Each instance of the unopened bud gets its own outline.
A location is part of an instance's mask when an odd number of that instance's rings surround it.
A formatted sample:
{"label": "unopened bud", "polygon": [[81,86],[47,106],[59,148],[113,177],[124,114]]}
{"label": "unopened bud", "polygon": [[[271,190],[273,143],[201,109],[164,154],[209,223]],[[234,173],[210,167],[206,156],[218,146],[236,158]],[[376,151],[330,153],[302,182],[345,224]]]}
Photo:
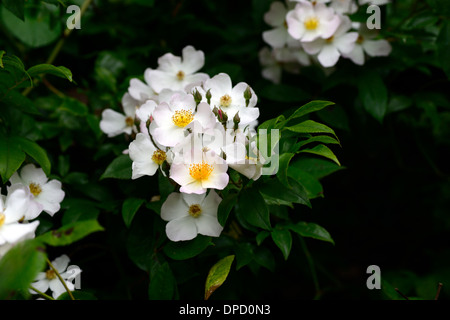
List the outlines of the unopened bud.
{"label": "unopened bud", "polygon": [[207,103],[210,104],[211,96],[210,89],[208,89],[208,92],[207,90],[205,97],[206,95]]}
{"label": "unopened bud", "polygon": [[248,107],[249,102],[252,96],[252,92],[251,91],[250,86],[247,86],[246,90],[244,92],[244,96],[246,103],[246,107]]}
{"label": "unopened bud", "polygon": [[218,112],[219,121],[223,123],[228,121],[228,117],[226,113],[227,112],[222,111],[224,110],[219,109]]}
{"label": "unopened bud", "polygon": [[240,122],[239,112],[237,112],[233,118],[233,121],[235,125],[236,127]]}
{"label": "unopened bud", "polygon": [[202,96],[200,92],[196,89],[195,90],[193,93],[194,99],[197,105],[201,102],[202,98]]}
{"label": "unopened bud", "polygon": [[212,111],[213,113],[217,118],[219,115],[219,111],[217,107],[215,105]]}

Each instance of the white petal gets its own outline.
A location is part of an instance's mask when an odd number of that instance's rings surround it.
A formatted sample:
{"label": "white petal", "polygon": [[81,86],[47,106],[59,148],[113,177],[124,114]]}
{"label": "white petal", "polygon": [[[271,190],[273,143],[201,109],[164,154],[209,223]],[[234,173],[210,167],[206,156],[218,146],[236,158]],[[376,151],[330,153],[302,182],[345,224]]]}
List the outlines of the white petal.
{"label": "white petal", "polygon": [[4,212],[5,218],[4,223],[7,224],[19,221],[26,213],[28,209],[28,206],[31,200],[31,195],[27,189],[23,185],[19,185],[20,187],[12,189],[7,195],[6,200],[4,204],[5,208]]}
{"label": "white petal", "polygon": [[[47,279],[43,279],[32,283],[31,286],[35,288],[41,292],[45,292],[44,293],[49,289],[49,282]],[[35,291],[31,290],[30,289],[30,293],[34,294],[38,294]],[[45,278],[45,273],[39,273],[42,274]]]}
{"label": "white petal", "polygon": [[205,60],[204,52],[200,50],[195,50],[194,47],[190,46],[186,46],[182,51],[182,55],[183,59],[182,64],[182,69],[185,73],[187,75],[192,74],[202,68],[204,64]]}
{"label": "white petal", "polygon": [[172,179],[181,186],[183,186],[191,183],[195,181],[195,179],[194,179],[190,176],[188,167],[184,164],[178,164],[174,163],[171,165],[170,172],[170,178]]}
{"label": "white petal", "polygon": [[154,98],[155,94],[155,93],[150,86],[140,80],[136,78],[132,78],[134,79],[131,79],[129,85],[128,92],[131,96],[133,98],[138,101],[142,101],[143,102],[149,99],[150,99]]}
{"label": "white petal", "polygon": [[334,44],[339,51],[344,54],[348,53],[352,51],[355,45],[355,43],[358,38],[358,33],[354,32],[349,32],[339,37],[334,40]]}
{"label": "white petal", "polygon": [[0,237],[4,238],[8,243],[14,243],[25,237],[30,234],[34,233],[39,224],[39,221],[35,221],[31,223],[18,223],[4,224],[0,230]]}
{"label": "white petal", "polygon": [[319,62],[325,67],[331,67],[335,65],[339,59],[340,55],[339,51],[333,46],[331,45],[326,45],[319,54],[318,57]]}
{"label": "white petal", "polygon": [[288,35],[287,29],[283,26],[277,28],[265,31],[262,34],[263,40],[272,47],[275,48],[280,48],[284,46],[285,46],[289,33]]}
{"label": "white petal", "polygon": [[189,216],[189,207],[183,199],[183,194],[175,192],[168,195],[166,200],[163,204],[161,208],[161,218],[166,221],[170,221],[176,219],[184,217]]}
{"label": "white petal", "polygon": [[215,217],[208,215],[202,213],[197,219],[196,217],[195,223],[197,227],[197,231],[198,233],[206,236],[219,237],[223,229],[223,228],[220,224],[217,219],[217,217]]}
{"label": "white petal", "polygon": [[70,261],[70,258],[66,255],[64,254],[52,261],[52,264],[59,273],[65,272],[67,268]]}
{"label": "white petal", "polygon": [[[177,72],[181,70],[181,57],[177,56],[175,56],[171,53],[166,53],[158,59],[158,70],[162,71],[165,73],[176,75]],[[155,80],[151,74],[152,74],[152,72],[148,72],[149,76],[151,77],[151,81],[154,82]]]}
{"label": "white petal", "polygon": [[180,192],[191,194],[192,193],[198,194],[202,194],[206,192],[208,190],[203,186],[202,181],[201,181],[193,179],[193,180],[191,183],[185,184],[184,185],[180,187]]}
{"label": "white petal", "polygon": [[352,60],[355,64],[359,65],[363,65],[365,61],[365,57],[363,49],[361,45],[357,44],[356,44],[354,48],[350,53],[343,55],[343,56]]}
{"label": "white petal", "polygon": [[171,241],[185,241],[190,240],[196,237],[198,233],[197,232],[197,228],[193,217],[187,216],[182,218],[170,221],[166,226],[166,233],[168,237]]}
{"label": "white petal", "polygon": [[22,168],[20,172],[20,176],[22,180],[27,185],[32,182],[36,183],[41,185],[46,183],[48,179],[44,172],[42,168],[38,168],[33,164],[27,164]]}
{"label": "white petal", "polygon": [[100,127],[103,132],[109,136],[107,137],[113,137],[123,133],[126,127],[126,123],[125,121],[126,117],[122,114],[115,111],[111,109],[105,109],[102,113],[102,119],[100,122]]}
{"label": "white petal", "polygon": [[209,89],[211,90],[210,92],[214,99],[220,99],[223,95],[228,94],[231,92],[232,88],[232,83],[231,79],[229,75],[224,73],[219,73],[219,74],[210,79],[205,82],[204,86],[206,91]]}
{"label": "white petal", "polygon": [[208,189],[210,189],[208,188],[222,190],[228,185],[229,179],[229,175],[225,172],[219,172],[223,170],[217,170],[219,171],[215,172],[216,168],[222,166],[227,168],[229,166],[225,165],[215,165],[215,167],[213,171],[207,180],[202,180],[202,184],[203,188]]}
{"label": "white petal", "polygon": [[34,198],[35,200],[43,205],[43,210],[52,216],[60,209],[60,204],[64,198],[65,194],[61,187],[61,182],[57,180],[52,180],[45,184],[46,185],[41,186],[42,190],[40,194]]}
{"label": "white petal", "polygon": [[363,42],[363,47],[365,51],[368,55],[373,57],[380,56],[385,56],[389,55],[392,49],[392,48],[389,42],[383,39],[379,40],[367,40]]}

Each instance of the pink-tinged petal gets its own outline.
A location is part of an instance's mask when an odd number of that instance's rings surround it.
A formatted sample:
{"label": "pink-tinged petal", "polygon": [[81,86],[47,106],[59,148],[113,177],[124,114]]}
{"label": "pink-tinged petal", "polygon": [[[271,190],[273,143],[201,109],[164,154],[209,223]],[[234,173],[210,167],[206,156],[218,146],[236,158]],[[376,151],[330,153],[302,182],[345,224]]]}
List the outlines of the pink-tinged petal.
{"label": "pink-tinged petal", "polygon": [[211,128],[215,126],[216,122],[216,118],[210,107],[208,103],[201,102],[197,107],[197,111],[194,116],[194,120],[199,122],[204,129]]}
{"label": "pink-tinged petal", "polygon": [[172,241],[185,241],[194,239],[198,234],[196,225],[193,218],[189,216],[170,221],[166,226],[166,233],[168,238]]}
{"label": "pink-tinged petal", "polygon": [[303,22],[299,20],[297,16],[297,13],[294,9],[293,11],[289,11],[287,15],[286,16],[286,22],[288,26],[288,32],[293,38],[298,40],[302,38],[306,30]]}
{"label": "pink-tinged petal", "polygon": [[108,135],[108,137],[113,137],[123,133],[126,127],[126,123],[125,121],[126,117],[122,114],[115,111],[111,109],[105,109],[102,113],[102,118],[100,122],[100,128],[104,133]]}
{"label": "pink-tinged petal", "polygon": [[195,223],[197,227],[197,232],[200,234],[207,236],[215,237],[219,237],[223,229],[223,228],[220,224],[217,219],[217,217],[215,217],[208,215],[202,213],[199,217],[195,219]]}
{"label": "pink-tinged petal", "polygon": [[[202,180],[202,184],[203,188],[208,189],[215,189],[222,190],[227,186],[229,181],[229,177],[227,173],[225,172],[219,173],[215,173],[214,170],[213,171],[207,180]],[[226,165],[218,165],[220,166],[224,166],[229,167]]]}
{"label": "pink-tinged petal", "polygon": [[151,87],[140,80],[136,78],[132,78],[134,79],[131,79],[129,85],[128,92],[132,98],[138,101],[146,101],[146,100],[154,98],[155,94]]}
{"label": "pink-tinged petal", "polygon": [[324,27],[322,29],[320,26],[319,24],[319,29],[321,33],[321,37],[325,39],[327,39],[334,35],[341,23],[341,19],[339,15],[335,14],[336,15],[333,15],[332,19],[321,25]]}
{"label": "pink-tinged petal", "polygon": [[273,27],[283,26],[284,24],[285,18],[287,11],[286,7],[283,3],[279,1],[276,1],[271,4],[269,11],[264,14],[264,21],[269,25]]}
{"label": "pink-tinged petal", "polygon": [[354,32],[349,32],[335,39],[334,44],[337,49],[342,53],[344,54],[348,53],[352,51],[358,38],[358,33]]}
{"label": "pink-tinged petal", "polygon": [[363,47],[365,51],[368,55],[373,57],[380,56],[387,56],[391,53],[392,48],[389,42],[383,39],[379,40],[367,40],[362,43]]}
{"label": "pink-tinged petal", "polygon": [[339,59],[340,55],[339,51],[333,46],[331,45],[326,45],[319,54],[318,57],[319,62],[325,67],[331,67],[335,65]]}
{"label": "pink-tinged petal", "polygon": [[148,100],[143,104],[136,110],[136,117],[143,122],[147,122],[149,120],[157,106],[156,102],[152,100]]}
{"label": "pink-tinged petal", "polygon": [[175,182],[181,186],[183,186],[191,183],[195,181],[195,179],[190,176],[188,166],[184,164],[181,164],[173,163],[170,168],[170,178],[175,181]]}
{"label": "pink-tinged petal", "polygon": [[192,74],[202,68],[204,64],[205,60],[204,52],[200,50],[195,50],[194,47],[190,46],[186,46],[182,51],[182,69],[187,75]]}
{"label": "pink-tinged petal", "polygon": [[183,194],[175,192],[168,195],[166,200],[163,204],[161,208],[161,218],[166,221],[169,221],[189,216],[189,207],[183,199]]}
{"label": "pink-tinged petal", "polygon": [[203,186],[202,181],[196,180],[191,181],[193,182],[184,185],[180,187],[180,192],[181,192],[189,194],[195,193],[193,194],[202,194],[206,192],[206,188]]}
{"label": "pink-tinged petal", "polygon": [[283,26],[277,28],[265,31],[262,34],[263,40],[272,47],[275,48],[279,48],[284,47],[287,41],[288,35],[287,29]]}
{"label": "pink-tinged petal", "polygon": [[323,39],[317,39],[314,41],[308,42],[304,42],[303,45],[305,52],[311,55],[314,55],[318,53],[322,50],[326,43]]}
{"label": "pink-tinged petal", "polygon": [[152,120],[152,125],[155,126],[155,125],[159,127],[162,126],[167,126],[174,123],[172,119],[173,113],[170,109],[169,105],[167,103],[163,102],[163,103],[159,104],[154,110],[152,114],[153,122]]}
{"label": "pink-tinged petal", "polygon": [[254,108],[248,107],[246,108],[242,108],[239,110],[240,124],[242,125],[246,125],[258,119],[260,112],[259,113],[259,108],[253,107]]}
{"label": "pink-tinged petal", "polygon": [[196,103],[194,98],[193,95],[185,93],[186,92],[182,92],[180,93],[176,93],[173,95],[168,103],[171,111],[184,110],[189,110],[194,111],[196,106]]}

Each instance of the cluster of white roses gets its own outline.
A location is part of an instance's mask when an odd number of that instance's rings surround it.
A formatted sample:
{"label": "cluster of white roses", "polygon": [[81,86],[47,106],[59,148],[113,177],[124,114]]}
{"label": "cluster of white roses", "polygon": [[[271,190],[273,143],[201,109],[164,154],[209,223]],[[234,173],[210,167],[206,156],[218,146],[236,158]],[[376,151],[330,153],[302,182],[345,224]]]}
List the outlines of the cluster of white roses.
{"label": "cluster of white roses", "polygon": [[127,150],[132,161],[132,180],[145,175],[152,176],[160,169],[162,173],[170,178],[179,188],[179,192],[170,194],[161,209],[161,218],[167,221],[166,232],[169,239],[173,241],[191,240],[199,234],[210,236],[219,236],[223,228],[218,222],[217,211],[221,199],[215,190],[223,190],[229,183],[228,167],[232,168],[250,179],[258,179],[262,172],[263,161],[253,141],[259,110],[256,106],[257,96],[247,83],[241,82],[234,85],[228,74],[221,73],[212,77],[198,71],[203,67],[205,58],[202,50],[196,50],[191,46],[186,46],[182,51],[182,57],[168,53],[158,58],[158,67],[154,69],[149,68],[144,71],[144,81],[134,78],[130,80],[130,85],[122,100],[124,114],[110,109],[104,109],[99,127],[110,137],[125,133],[135,137]]}
{"label": "cluster of white roses", "polygon": [[[384,39],[377,39],[377,30],[370,30],[365,23],[353,22],[349,16],[358,10],[358,5],[355,0],[287,0],[286,3],[276,1],[272,3],[270,9],[264,16],[264,21],[274,29],[263,32],[263,39],[270,47],[265,47],[259,52],[260,61],[263,67],[262,76],[275,83],[280,83],[282,70],[293,73],[298,73],[301,66],[307,66],[315,62],[327,68],[335,66],[340,57],[347,58],[357,65],[363,65],[367,56],[387,56],[392,51],[389,42]],[[390,0],[359,0],[359,5],[371,4],[376,5],[386,5]]]}
{"label": "cluster of white roses", "polygon": [[7,195],[0,194],[0,258],[11,248],[16,244],[22,240],[34,238],[36,229],[40,223],[36,219],[43,211],[52,216],[60,210],[60,204],[64,198],[65,194],[61,187],[61,182],[57,180],[49,180],[44,171],[33,164],[26,164],[20,171],[13,174],[9,180],[10,184],[7,188]]}

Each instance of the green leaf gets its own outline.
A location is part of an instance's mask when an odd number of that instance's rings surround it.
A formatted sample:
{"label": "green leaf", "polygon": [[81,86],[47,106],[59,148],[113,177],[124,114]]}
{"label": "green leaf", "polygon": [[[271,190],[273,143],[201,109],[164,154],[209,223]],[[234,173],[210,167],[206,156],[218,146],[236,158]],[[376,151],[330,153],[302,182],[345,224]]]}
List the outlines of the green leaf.
{"label": "green leaf", "polygon": [[21,137],[17,137],[13,140],[18,144],[21,149],[38,163],[43,170],[46,175],[50,175],[51,169],[51,164],[46,151],[36,143],[30,140]]}
{"label": "green leaf", "polygon": [[318,142],[328,144],[336,144],[340,145],[340,142],[333,137],[326,135],[321,135],[317,136],[314,136],[307,139],[305,139],[301,141],[297,144],[299,148],[300,148],[308,144]]}
{"label": "green leaf", "polygon": [[338,165],[340,166],[340,162],[339,161],[333,152],[326,146],[321,144],[309,149],[303,149],[298,152],[303,153],[309,153],[325,157],[333,161]]}
{"label": "green leaf", "polygon": [[271,232],[271,235],[272,239],[281,251],[283,255],[285,260],[287,260],[291,250],[292,246],[292,236],[289,230],[286,229],[276,228]]}
{"label": "green leaf", "polygon": [[223,258],[213,265],[208,274],[205,285],[205,300],[208,300],[212,293],[224,283],[230,271],[235,255],[230,255]]}
{"label": "green leaf", "polygon": [[313,199],[319,197],[323,197],[323,189],[322,185],[318,179],[309,173],[298,169],[294,167],[290,167],[288,170],[288,176],[298,182],[305,187],[309,199]]}
{"label": "green leaf", "polygon": [[271,251],[267,248],[263,246],[260,246],[255,249],[254,254],[254,260],[260,265],[269,270],[273,272],[275,270],[276,264],[275,259]]}
{"label": "green leaf", "polygon": [[329,232],[319,225],[312,223],[302,222],[304,221],[300,222],[296,223],[298,224],[292,224],[288,225],[288,228],[295,232],[304,237],[309,237],[320,240],[332,243],[334,246],[334,241],[330,235]]}
{"label": "green leaf", "polygon": [[[238,270],[244,266],[249,264],[253,259],[254,251],[253,252],[254,246],[254,245],[248,242],[242,242],[237,245],[234,250],[236,258],[236,270]],[[266,231],[261,231],[264,232],[268,234],[270,234]]]}
{"label": "green leaf", "polygon": [[129,227],[136,213],[141,206],[145,201],[144,199],[134,198],[128,198],[123,202],[122,209],[122,216],[126,226]]}
{"label": "green leaf", "polygon": [[326,107],[334,104],[333,102],[327,101],[314,100],[304,105],[296,110],[288,119],[289,120],[307,115],[307,114],[321,110]]}
{"label": "green leaf", "polygon": [[62,23],[53,23],[54,19],[58,19],[58,11],[59,13],[58,7],[46,6],[41,3],[35,5],[31,4],[25,7],[24,20],[22,20],[9,11],[2,8],[0,14],[3,23],[7,30],[26,45],[32,48],[42,47],[48,45],[58,39],[62,32]]}
{"label": "green leaf", "polygon": [[27,70],[28,74],[32,77],[35,77],[39,75],[47,74],[51,74],[56,76],[62,78],[69,80],[71,83],[73,80],[71,71],[67,68],[62,66],[57,67],[53,65],[49,64],[40,64],[32,67]]}
{"label": "green leaf", "polygon": [[383,119],[387,111],[388,99],[388,92],[386,87],[379,73],[372,71],[366,71],[368,72],[363,72],[358,80],[358,84],[359,96],[366,111],[377,120],[381,123],[383,122]]}
{"label": "green leaf", "polygon": [[6,52],[4,50],[0,50],[0,67],[3,68],[4,68],[3,61],[3,56],[4,56]]}
{"label": "green leaf", "polygon": [[150,281],[148,290],[149,300],[169,300],[173,298],[175,293],[176,287],[176,280],[168,263],[166,261],[161,264],[160,262],[155,262],[151,268],[150,277]]}
{"label": "green leaf", "polygon": [[15,90],[8,90],[3,97],[0,97],[1,103],[5,105],[9,108],[14,108],[23,112],[36,115],[40,115],[41,113],[33,101],[28,98],[24,96],[19,92]]}
{"label": "green leaf", "polygon": [[64,226],[56,230],[53,230],[42,235],[35,239],[50,246],[65,246],[75,242],[82,239],[92,233],[104,230],[97,220],[83,220],[81,221],[77,221]]}
{"label": "green leaf", "polygon": [[218,209],[218,213],[217,218],[218,216],[218,222],[224,227],[227,220],[230,213],[237,202],[239,196],[235,193],[231,193],[233,194],[228,194],[220,203]]}
{"label": "green leaf", "polygon": [[[291,206],[292,203],[296,203],[303,204],[311,208],[311,204],[309,200],[308,195],[306,190],[300,182],[288,177],[289,186],[283,184],[277,179],[271,179],[264,183],[259,185],[259,189],[260,193],[264,195],[263,199],[264,198],[267,204],[268,199],[272,203],[280,205],[283,204]],[[277,200],[279,201],[277,204]]]}
{"label": "green leaf", "polygon": [[[76,301],[77,300],[98,300],[98,299],[93,293],[84,291],[75,290],[70,292],[72,293],[72,294]],[[72,299],[68,293],[67,291],[58,296],[57,300],[72,300]]]}
{"label": "green leaf", "polygon": [[285,127],[285,129],[295,132],[300,133],[328,133],[333,135],[337,140],[337,137],[333,129],[325,125],[312,120],[307,120],[293,126]]}
{"label": "green leaf", "polygon": [[25,0],[2,0],[2,5],[18,18],[23,21],[24,21],[24,14]]}
{"label": "green leaf", "polygon": [[44,249],[41,244],[33,239],[34,240],[26,240],[17,244],[6,253],[0,260],[0,300],[14,299],[15,294],[20,291],[28,295],[28,289],[30,285],[35,279],[38,273],[44,270],[46,263],[45,247]]}
{"label": "green leaf", "polygon": [[199,235],[193,239],[188,241],[170,242],[165,245],[163,249],[164,253],[169,257],[175,260],[184,260],[189,259],[196,256],[206,249],[211,243],[211,237],[203,236],[204,235]]}
{"label": "green leaf", "polygon": [[239,199],[239,203],[241,210],[244,214],[244,219],[251,225],[267,230],[271,230],[270,219],[270,214],[267,206],[264,199],[258,191],[257,189],[251,188],[249,189],[245,189],[240,192]]}
{"label": "green leaf", "polygon": [[124,154],[119,156],[110,163],[100,178],[100,180],[107,178],[123,179],[126,180],[131,179],[132,173],[132,161],[128,155]]}
{"label": "green leaf", "polygon": [[306,156],[304,157],[300,157],[292,162],[289,169],[297,169],[308,173],[312,176],[317,179],[321,179],[337,171],[344,169],[345,167],[337,165],[337,164],[327,159]]}
{"label": "green leaf", "polygon": [[18,144],[13,139],[5,137],[0,137],[0,174],[2,178],[3,183],[6,183],[14,173],[19,169],[26,157],[25,153],[22,150]]}
{"label": "green leaf", "polygon": [[277,174],[276,174],[281,183],[282,183],[286,186],[289,187],[288,177],[287,175],[289,164],[291,160],[295,154],[293,153],[284,153],[280,155],[279,160],[279,166]]}

